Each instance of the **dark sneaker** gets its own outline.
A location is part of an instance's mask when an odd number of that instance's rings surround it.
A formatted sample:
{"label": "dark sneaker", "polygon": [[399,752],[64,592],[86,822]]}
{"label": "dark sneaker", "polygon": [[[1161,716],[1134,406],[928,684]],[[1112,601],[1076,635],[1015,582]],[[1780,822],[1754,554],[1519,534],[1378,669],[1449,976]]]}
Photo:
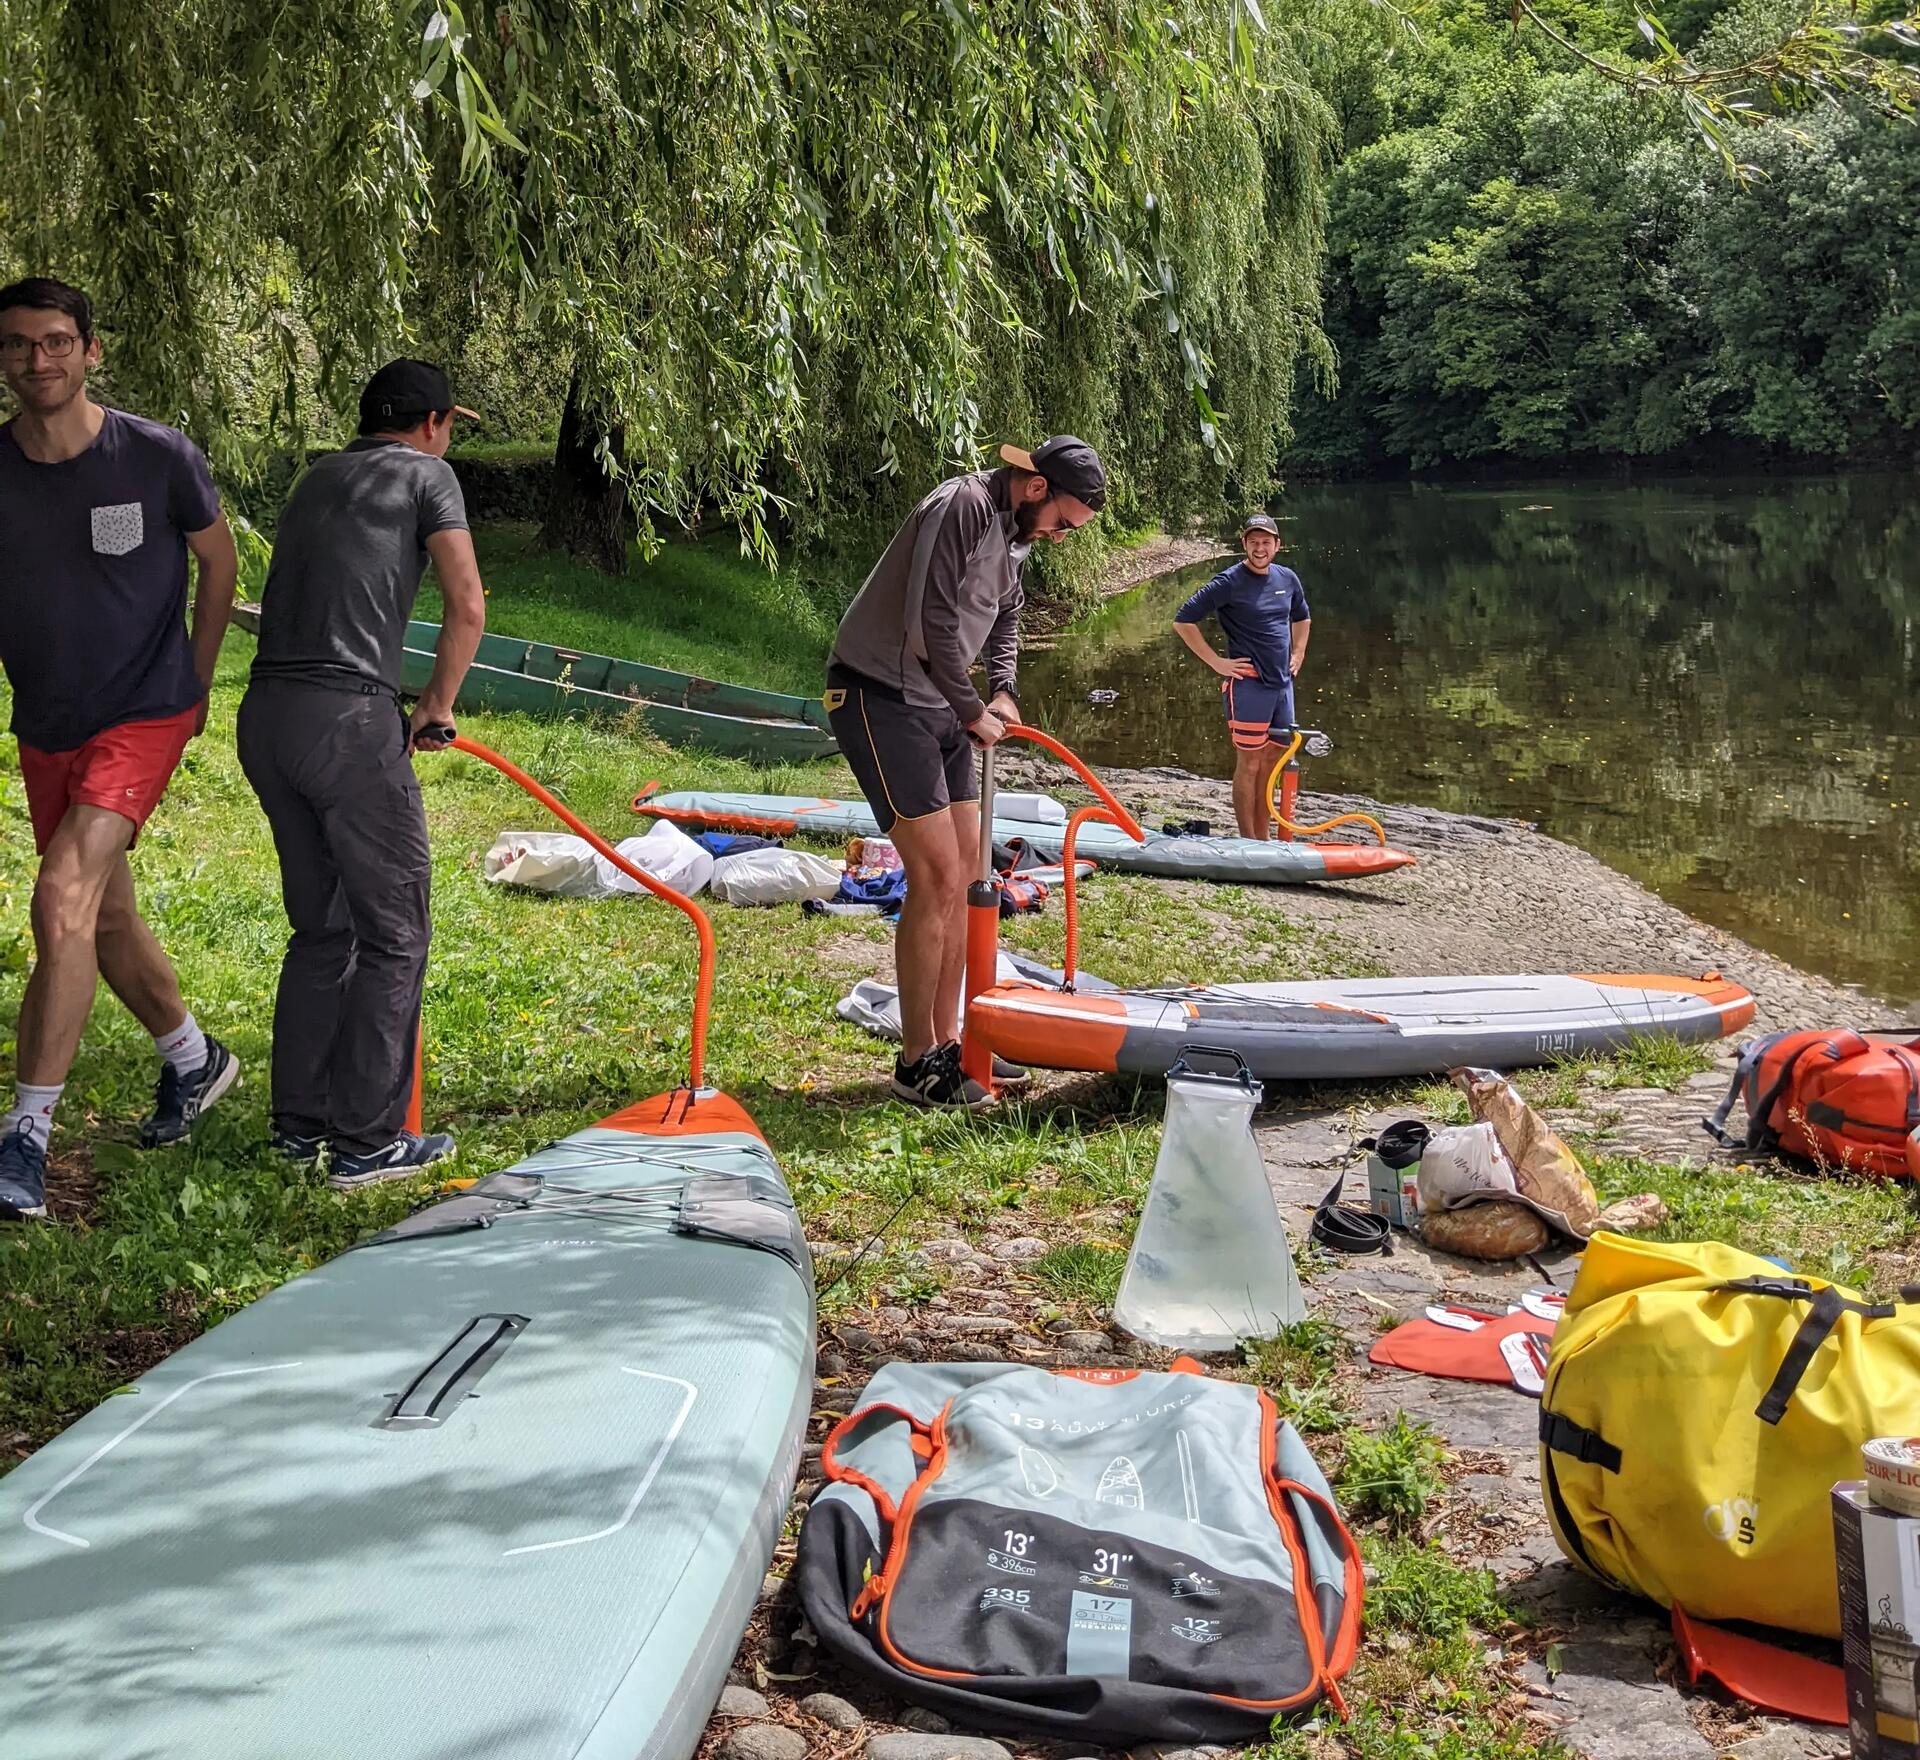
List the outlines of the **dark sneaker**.
{"label": "dark sneaker", "polygon": [[40,1218],[46,1216],[45,1195],[46,1145],[37,1140],[33,1122],[29,1118],[0,1140],[0,1219]]}
{"label": "dark sneaker", "polygon": [[961,1070],[956,1046],[938,1046],[910,1065],[897,1056],[890,1085],[893,1096],[916,1105],[938,1108],[979,1110],[992,1106],[992,1096]]}
{"label": "dark sneaker", "polygon": [[[1029,1070],[1022,1066],[1016,1065],[994,1054],[992,1058],[992,1078],[996,1087],[1021,1087],[1030,1084],[1032,1078]],[[957,1063],[961,1055],[960,1042],[950,1042],[940,1050]]]}
{"label": "dark sneaker", "polygon": [[326,1147],[324,1139],[285,1130],[276,1130],[271,1141],[271,1152],[290,1163],[308,1165],[318,1161]]}
{"label": "dark sneaker", "polygon": [[455,1154],[455,1140],[448,1134],[421,1135],[405,1131],[383,1149],[360,1155],[337,1152],[333,1155],[327,1183],[336,1190],[351,1190],[375,1183],[412,1177],[422,1170]]}
{"label": "dark sneaker", "polygon": [[140,1124],[139,1137],[142,1147],[151,1148],[177,1142],[191,1131],[200,1116],[232,1088],[240,1076],[239,1062],[223,1045],[208,1035],[208,1057],[196,1072],[183,1076],[168,1064],[164,1064],[156,1087],[154,1112]]}

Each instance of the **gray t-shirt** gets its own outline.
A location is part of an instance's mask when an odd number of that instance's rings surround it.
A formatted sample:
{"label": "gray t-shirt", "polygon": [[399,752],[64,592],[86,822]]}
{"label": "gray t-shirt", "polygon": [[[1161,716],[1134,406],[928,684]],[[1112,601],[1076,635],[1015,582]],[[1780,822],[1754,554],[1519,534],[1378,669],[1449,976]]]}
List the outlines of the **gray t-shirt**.
{"label": "gray t-shirt", "polygon": [[425,540],[435,532],[468,527],[462,490],[449,464],[400,441],[365,437],[315,462],[297,484],[281,514],[264,594],[254,676],[349,687],[371,683],[399,692],[405,631],[428,559]]}

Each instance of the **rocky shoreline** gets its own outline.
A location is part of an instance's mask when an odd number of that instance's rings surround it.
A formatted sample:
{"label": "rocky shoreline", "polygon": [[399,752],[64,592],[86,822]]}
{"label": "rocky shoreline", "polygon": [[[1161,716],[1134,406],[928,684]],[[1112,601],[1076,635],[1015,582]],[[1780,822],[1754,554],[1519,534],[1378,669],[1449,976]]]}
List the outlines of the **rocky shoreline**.
{"label": "rocky shoreline", "polygon": [[[1352,1411],[1372,1425],[1403,1411],[1432,1425],[1453,1455],[1446,1489],[1420,1533],[1456,1563],[1489,1568],[1532,1623],[1507,1637],[1496,1659],[1511,1719],[1591,1760],[1828,1760],[1847,1751],[1845,1733],[1756,1716],[1719,1693],[1679,1687],[1665,1617],[1655,1608],[1610,1594],[1562,1560],[1541,1506],[1533,1402],[1512,1391],[1376,1369],[1364,1356],[1386,1318],[1411,1317],[1435,1300],[1499,1307],[1540,1278],[1537,1269],[1473,1265],[1403,1239],[1392,1259],[1302,1259],[1310,1303],[1346,1341],[1339,1379]],[[1418,974],[1585,970],[1722,971],[1755,992],[1761,1029],[1889,1018],[1866,994],[1803,972],[1675,909],[1596,860],[1520,821],[1466,817],[1333,796],[1303,795],[1302,817],[1369,811],[1420,864],[1373,882],[1271,889],[1272,909],[1290,921],[1320,929],[1381,971]],[[816,1409],[790,1533],[820,1480],[819,1440],[883,1362],[901,1357],[969,1358],[1062,1366],[1161,1365],[1160,1355],[1117,1333],[1102,1310],[1067,1315],[1029,1272],[1049,1243],[1020,1233],[1017,1218],[992,1217],[964,1239],[937,1225],[912,1251],[943,1279],[941,1292],[914,1308],[882,1308],[822,1329]],[[930,1714],[887,1702],[819,1656],[785,1577],[793,1556],[785,1541],[702,1754],[704,1760],[1081,1760],[1088,1748],[950,1733]],[[1255,1127],[1271,1184],[1295,1243],[1306,1240],[1314,1206],[1361,1137],[1408,1112],[1405,1097],[1377,1088],[1272,1094]],[[1698,1128],[1736,1055],[1731,1043],[1677,1091],[1588,1087],[1548,1118],[1590,1150],[1682,1166],[1728,1160]],[[1105,772],[1122,800],[1151,816],[1232,821],[1225,785],[1171,768]],[[1010,753],[1001,770],[1006,785],[1060,791],[1058,767]],[[1143,1760],[1198,1760],[1247,1750],[1147,1744],[1128,1751]],[[1124,1218],[1102,1214],[1071,1219],[1074,1229],[1124,1233]],[[1564,1255],[1540,1263],[1562,1283],[1573,1262]],[[1074,1078],[1062,1077],[1046,1091],[1070,1100]]]}

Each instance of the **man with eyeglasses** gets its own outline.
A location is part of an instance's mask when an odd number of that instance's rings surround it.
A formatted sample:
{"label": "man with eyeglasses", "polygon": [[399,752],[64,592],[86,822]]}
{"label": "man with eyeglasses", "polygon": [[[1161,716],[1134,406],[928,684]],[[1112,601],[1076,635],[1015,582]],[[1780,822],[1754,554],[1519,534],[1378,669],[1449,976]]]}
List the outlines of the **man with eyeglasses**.
{"label": "man with eyeglasses", "polygon": [[[0,658],[13,692],[12,724],[40,863],[30,910],[37,956],[17,1020],[14,1102],[0,1120],[0,1217],[43,1217],[49,1129],[101,978],[151,1034],[162,1064],[153,1111],[139,1128],[144,1148],[179,1140],[237,1080],[239,1064],[187,1011],[173,967],[138,911],[128,853],[165,790],[188,742],[206,726],[208,694],[238,575],[234,542],[203,454],[178,430],[92,401],[86,377],[102,356],[86,294],[55,279],[33,277],[0,289],[0,367],[19,412],[0,429]],[[186,621],[189,552],[198,564],[190,637]]]}
{"label": "man with eyeglasses", "polygon": [[[908,884],[895,942],[903,1040],[890,1083],[895,1097],[928,1107],[980,1109],[991,1095],[962,1072],[959,1060],[967,888],[979,858],[977,750],[996,744],[1019,718],[1016,671],[1023,566],[1035,540],[1059,541],[1097,516],[1107,497],[1106,469],[1093,446],[1062,434],[1029,452],[1003,445],[1003,467],[949,479],[920,502],[883,553],[839,625],[829,662],[825,701],[833,731],[880,826],[900,852]],[[1017,1085],[1027,1073],[995,1059],[995,1081]],[[969,673],[983,655],[989,696],[984,701]]]}

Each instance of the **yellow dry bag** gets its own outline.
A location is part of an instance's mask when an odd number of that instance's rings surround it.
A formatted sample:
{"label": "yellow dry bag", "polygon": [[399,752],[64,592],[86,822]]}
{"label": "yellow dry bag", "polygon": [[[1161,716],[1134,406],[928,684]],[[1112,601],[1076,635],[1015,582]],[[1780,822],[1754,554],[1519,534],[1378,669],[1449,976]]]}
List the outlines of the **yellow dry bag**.
{"label": "yellow dry bag", "polygon": [[1604,1233],[1593,1238],[1555,1334],[1541,1404],[1542,1486],[1556,1538],[1570,1560],[1605,1581],[1710,1620],[1743,1620],[1820,1636],[1839,1635],[1831,1488],[1861,1474],[1860,1445],[1875,1436],[1920,1433],[1920,1295],[1910,1288],[1899,1304],[1870,1304],[1846,1288],[1783,1272],[1768,1262],[1720,1244],[1655,1244]]}

